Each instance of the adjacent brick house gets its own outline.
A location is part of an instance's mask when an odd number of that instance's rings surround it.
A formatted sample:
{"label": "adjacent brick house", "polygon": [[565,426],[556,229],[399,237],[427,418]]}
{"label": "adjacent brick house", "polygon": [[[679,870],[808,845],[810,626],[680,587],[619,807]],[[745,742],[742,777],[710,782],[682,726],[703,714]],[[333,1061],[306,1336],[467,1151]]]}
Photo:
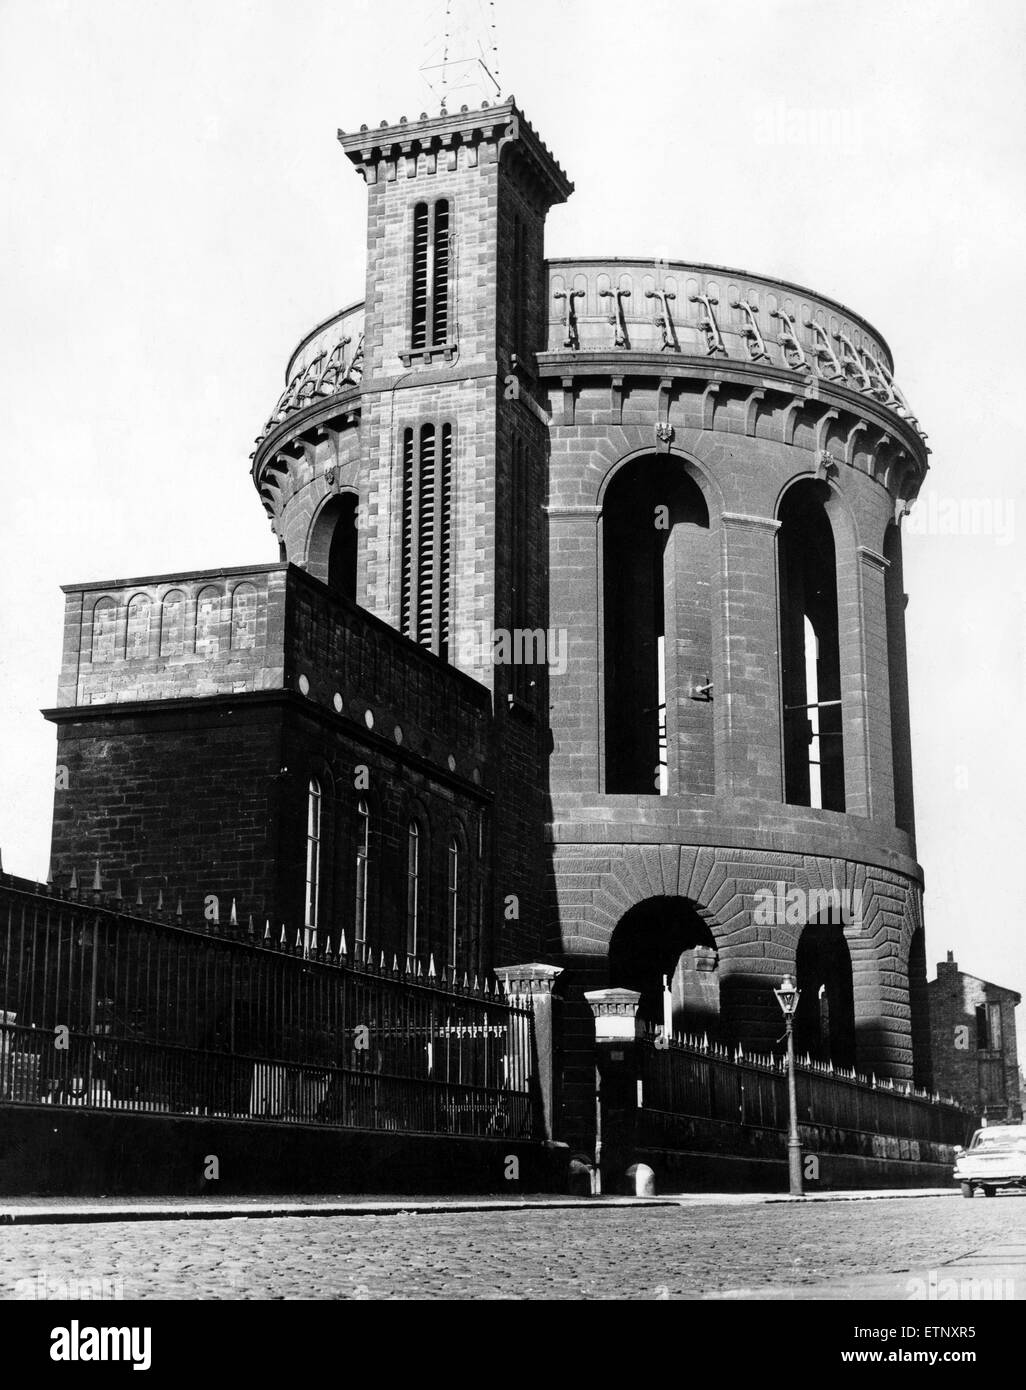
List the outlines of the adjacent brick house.
{"label": "adjacent brick house", "polygon": [[[670,261],[543,258],[545,217],[573,186],[513,102],[340,135],[344,152],[369,186],[365,298],[316,326],[289,359],[285,391],[258,439],[251,474],[279,544],[279,565],[69,587],[59,726],[54,872],[62,879],[96,860],[131,893],[180,895],[194,913],[213,895],[279,930],[345,934],[363,950],[472,971],[537,959],[563,967],[563,1138],[585,1143],[594,1112],[592,1022],[583,991],[629,983],[652,1014],[669,988],[676,1023],[767,1051],[781,1030],[773,985],[796,969],[803,994],[798,1037],[804,1051],[884,1076],[930,1082],[921,871],[915,857],[899,522],[925,479],[928,452],[879,333],[846,307],[796,285],[735,270]],[[855,897],[857,915],[758,918],[760,894]]]}
{"label": "adjacent brick house", "polygon": [[1020,994],[961,971],[950,951],[946,961],[937,963],[937,977],[928,984],[933,1066],[935,1085],[985,1121],[1022,1121],[1021,1073],[1017,1053],[1015,1010],[1022,1000]]}

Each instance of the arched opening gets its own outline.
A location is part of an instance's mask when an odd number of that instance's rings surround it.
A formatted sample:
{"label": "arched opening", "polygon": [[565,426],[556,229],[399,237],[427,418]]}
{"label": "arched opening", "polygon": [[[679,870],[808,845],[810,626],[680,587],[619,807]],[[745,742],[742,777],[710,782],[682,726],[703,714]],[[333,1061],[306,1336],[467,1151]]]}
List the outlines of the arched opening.
{"label": "arched opening", "polygon": [[781,683],[783,702],[785,800],[791,804],[844,811],[845,800],[836,561],[833,533],[825,505],[831,493],[826,483],[809,479],[789,488],[779,508],[778,567],[780,605]]}
{"label": "arched opening", "polygon": [[920,928],[914,932],[910,942],[908,962],[908,978],[913,1075],[914,1084],[925,1089],[932,1089],[933,1078],[925,938],[924,930]]}
{"label": "arched opening", "polygon": [[884,543],[884,556],[888,563],[885,575],[885,598],[892,751],[896,826],[910,834],[914,834],[911,745],[905,625],[905,603],[900,530],[893,522],[888,526]]}
{"label": "arched opening", "polygon": [[841,924],[812,922],[805,926],[799,939],[796,955],[796,977],[800,995],[794,1023],[795,1046],[798,1054],[807,1054],[814,1060],[833,1063],[837,1067],[852,1068],[856,1063],[854,997],[851,955]]}
{"label": "arched opening", "polygon": [[708,511],[700,489],[674,458],[662,456],[636,460],[620,470],[607,491],[602,511],[605,701],[605,792],[670,795],[681,792],[712,793],[714,789],[712,724],[709,686],[712,678],[711,593],[711,548]]}
{"label": "arched opening", "polygon": [[717,1034],[719,1018],[719,981],[717,948],[710,929],[689,900],[673,897],[655,897],[633,906],[616,925],[609,946],[609,985],[640,991],[639,1017],[652,1026],[664,1023],[665,989],[669,986],[673,1033]]}
{"label": "arched opening", "polygon": [[333,591],[341,596],[355,601],[357,592],[358,528],[358,499],[355,493],[344,493],[330,499],[319,512],[310,536],[307,553],[307,567],[309,572],[327,584]]}

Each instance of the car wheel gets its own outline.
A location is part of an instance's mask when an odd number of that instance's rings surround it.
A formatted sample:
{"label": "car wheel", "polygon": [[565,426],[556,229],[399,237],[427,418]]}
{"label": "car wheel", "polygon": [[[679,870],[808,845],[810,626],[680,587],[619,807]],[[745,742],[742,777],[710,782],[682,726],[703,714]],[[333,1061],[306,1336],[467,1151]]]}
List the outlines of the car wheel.
{"label": "car wheel", "polygon": [[974,1194],[972,1184],[968,1182],[962,1182],[960,1185],[961,1189],[961,1193],[964,1198],[971,1199]]}
{"label": "car wheel", "polygon": [[991,1198],[996,1196],[996,1189],[992,1186],[984,1186],[983,1189],[985,1197]]}

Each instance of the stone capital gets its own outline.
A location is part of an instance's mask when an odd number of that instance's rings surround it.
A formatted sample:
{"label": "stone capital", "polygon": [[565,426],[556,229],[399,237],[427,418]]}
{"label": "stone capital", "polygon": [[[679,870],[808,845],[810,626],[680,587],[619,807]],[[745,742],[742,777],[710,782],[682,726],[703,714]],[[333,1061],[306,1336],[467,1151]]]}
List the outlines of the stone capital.
{"label": "stone capital", "polygon": [[509,995],[551,995],[556,981],[563,972],[562,967],[539,963],[497,967],[493,972],[502,983],[505,993]]}
{"label": "stone capital", "polygon": [[633,1040],[640,1036],[642,1025],[637,1015],[641,994],[637,991],[621,988],[612,988],[602,990],[586,992],[585,997],[595,1016],[596,1042]]}

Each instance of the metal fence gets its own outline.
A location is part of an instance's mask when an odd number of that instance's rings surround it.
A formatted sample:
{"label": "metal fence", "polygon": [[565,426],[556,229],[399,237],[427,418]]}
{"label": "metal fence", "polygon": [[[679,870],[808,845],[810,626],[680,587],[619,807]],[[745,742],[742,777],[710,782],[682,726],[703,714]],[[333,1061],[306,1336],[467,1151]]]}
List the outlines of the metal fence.
{"label": "metal fence", "polygon": [[245,929],[217,926],[215,936],[170,922],[133,917],[100,904],[62,898],[9,877],[0,879],[0,1100],[44,1104],[474,1136],[529,1139],[535,1131],[530,1070],[533,1053],[533,1014],[494,993],[461,986],[454,978],[428,978],[419,964],[356,963],[343,954],[251,939]]}
{"label": "metal fence", "polygon": [[[785,1132],[788,1126],[787,1061],[769,1056],[745,1056],[739,1049],[731,1050],[694,1039],[655,1040],[654,1036],[644,1038],[639,1045],[642,1109]],[[877,1080],[817,1063],[796,1063],[795,1074],[799,1124],[939,1144],[962,1144],[973,1118],[954,1102],[891,1080]]]}

